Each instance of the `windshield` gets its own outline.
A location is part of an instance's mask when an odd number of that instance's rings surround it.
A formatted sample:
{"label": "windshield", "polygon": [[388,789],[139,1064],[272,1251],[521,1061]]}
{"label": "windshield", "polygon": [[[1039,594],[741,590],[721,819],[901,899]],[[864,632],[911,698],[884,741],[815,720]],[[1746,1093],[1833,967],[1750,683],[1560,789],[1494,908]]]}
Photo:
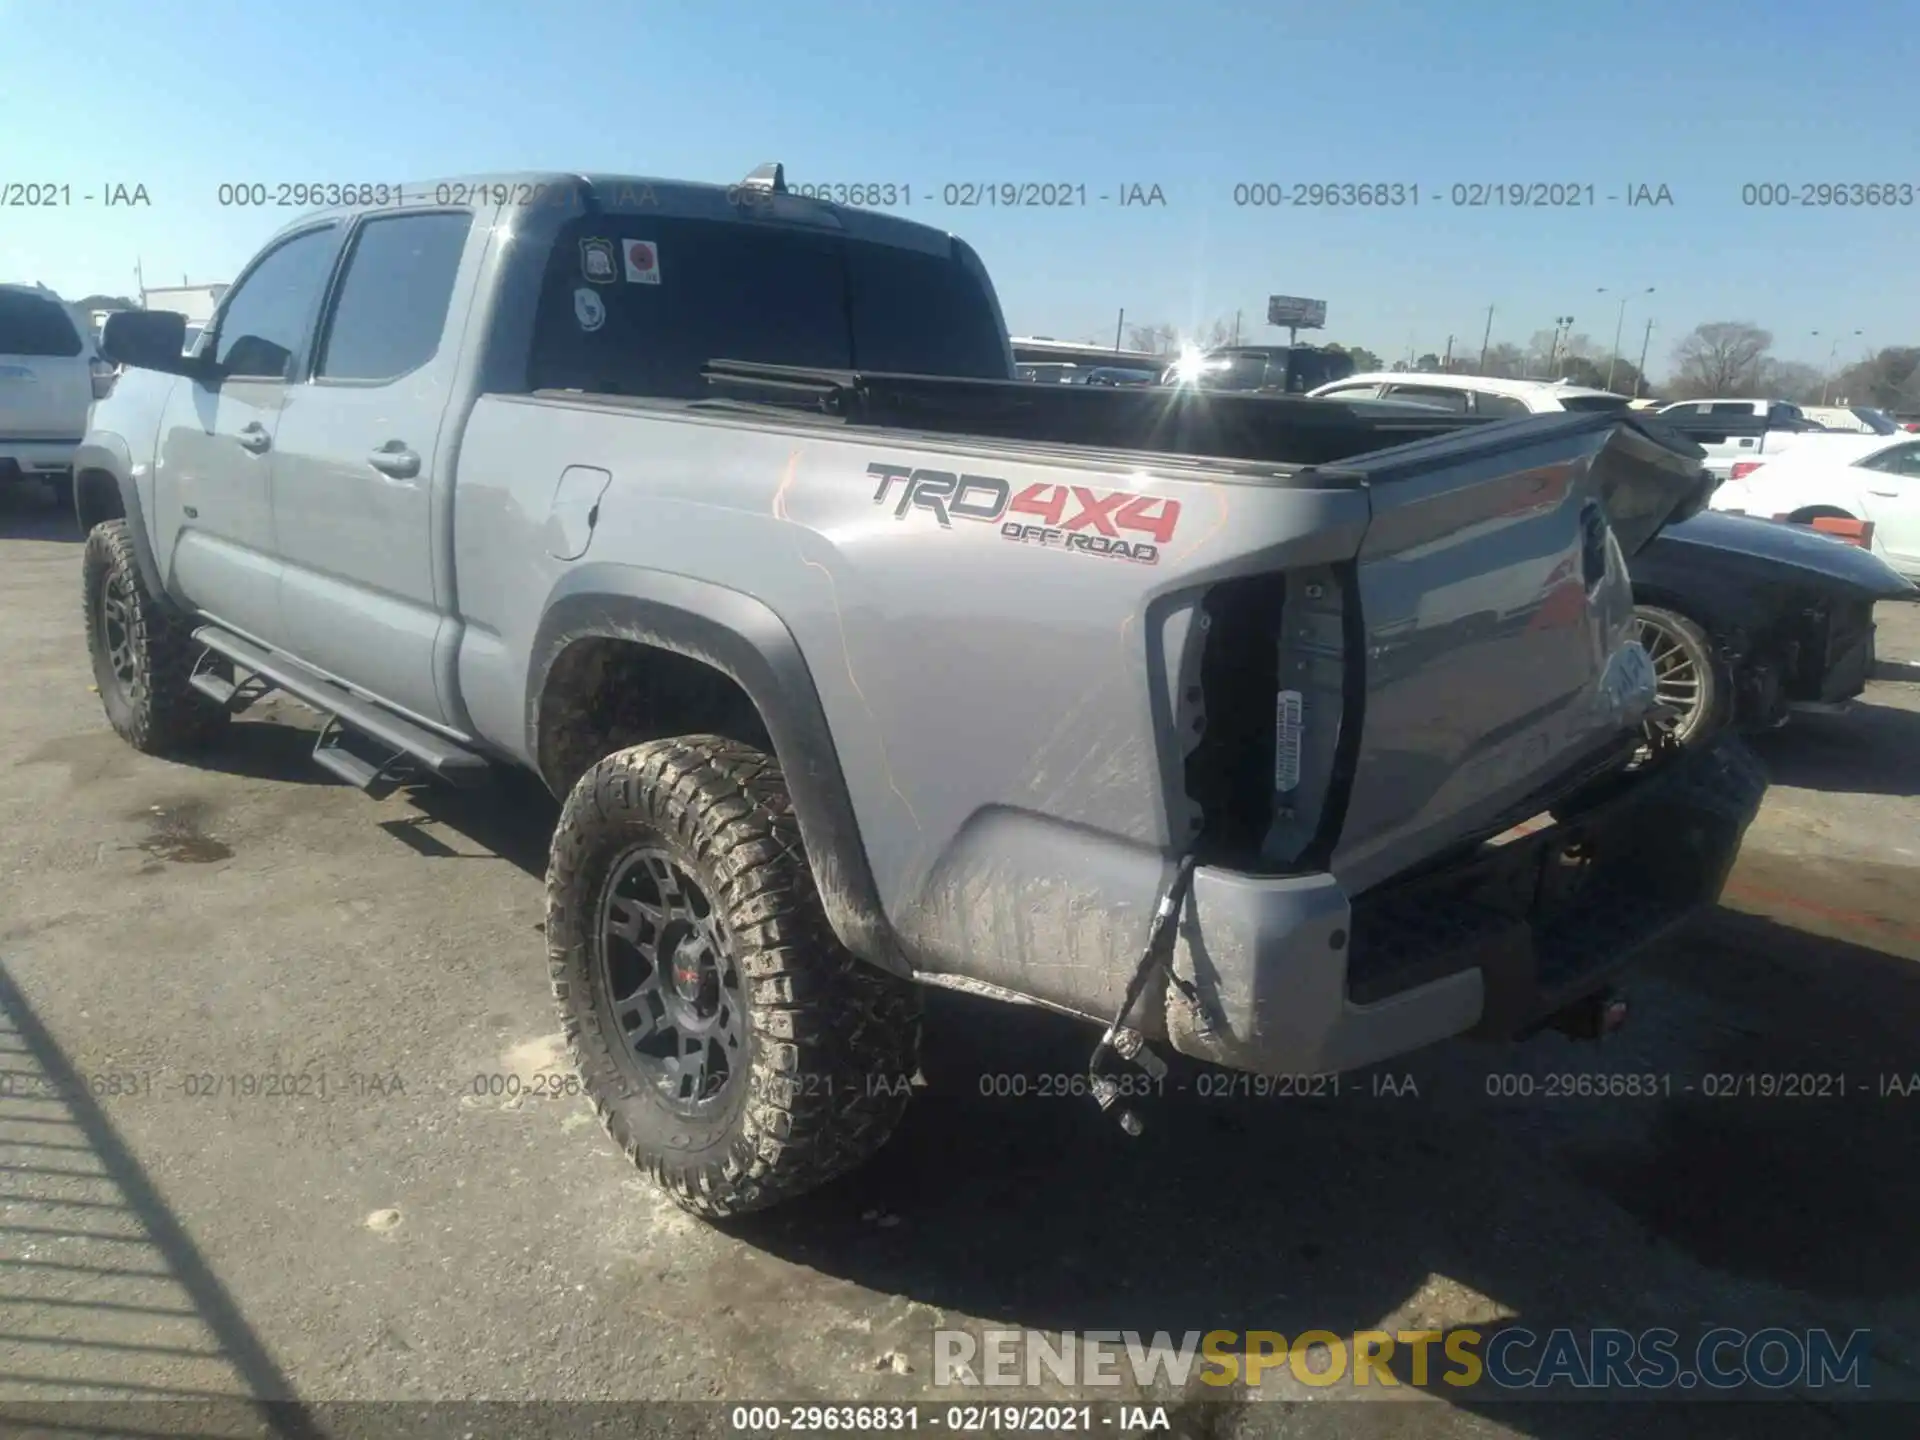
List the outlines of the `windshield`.
{"label": "windshield", "polygon": [[1876,435],[1889,435],[1899,433],[1901,427],[1882,411],[1867,407],[1851,407],[1852,414],[1856,417]]}
{"label": "windshield", "polygon": [[0,289],[0,355],[73,358],[83,353],[81,335],[65,307],[41,294],[20,290]]}

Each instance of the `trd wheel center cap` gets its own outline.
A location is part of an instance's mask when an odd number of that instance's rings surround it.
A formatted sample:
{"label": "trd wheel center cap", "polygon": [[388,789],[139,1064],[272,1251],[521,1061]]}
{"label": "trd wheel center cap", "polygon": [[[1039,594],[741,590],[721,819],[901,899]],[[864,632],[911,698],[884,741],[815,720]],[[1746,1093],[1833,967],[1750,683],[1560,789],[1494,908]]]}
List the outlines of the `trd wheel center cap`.
{"label": "trd wheel center cap", "polygon": [[695,1014],[711,1009],[717,997],[718,977],[703,936],[696,931],[687,935],[674,949],[671,965],[671,983],[676,997]]}

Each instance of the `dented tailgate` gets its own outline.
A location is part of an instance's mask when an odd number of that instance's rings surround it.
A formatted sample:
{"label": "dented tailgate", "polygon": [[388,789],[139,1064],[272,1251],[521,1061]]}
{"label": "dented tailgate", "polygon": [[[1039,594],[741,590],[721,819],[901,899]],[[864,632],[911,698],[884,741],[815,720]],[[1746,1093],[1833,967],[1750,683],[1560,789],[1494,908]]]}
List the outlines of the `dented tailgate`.
{"label": "dented tailgate", "polygon": [[1612,413],[1538,416],[1398,448],[1348,463],[1367,481],[1373,515],[1357,561],[1366,650],[1362,737],[1333,871],[1353,893],[1511,819],[1513,810],[1581,775],[1636,727],[1652,697],[1651,674],[1632,639],[1628,558],[1670,521],[1696,514],[1707,494],[1698,451]]}

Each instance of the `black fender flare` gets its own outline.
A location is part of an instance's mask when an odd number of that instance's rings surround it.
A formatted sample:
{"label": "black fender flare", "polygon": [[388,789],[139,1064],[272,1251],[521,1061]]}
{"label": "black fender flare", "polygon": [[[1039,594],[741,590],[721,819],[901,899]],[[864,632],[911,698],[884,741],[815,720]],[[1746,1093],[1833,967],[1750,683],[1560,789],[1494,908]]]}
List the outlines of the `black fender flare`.
{"label": "black fender flare", "polygon": [[781,765],[809,863],[827,918],[839,939],[855,956],[905,977],[913,973],[881,904],[828,720],[802,652],[787,626],[769,606],[743,592],[689,577],[610,563],[587,564],[572,569],[549,596],[530,654],[526,690],[526,753],[539,763],[542,696],[554,664],[571,644],[589,638],[622,639],[670,651],[713,667],[737,683],[757,707]]}
{"label": "black fender flare", "polygon": [[83,496],[79,477],[88,472],[100,472],[111,476],[117,489],[138,567],[148,593],[164,604],[172,604],[152,547],[135,478],[131,452],[124,438],[116,434],[96,431],[88,434],[76,450],[73,463],[75,516],[77,521]]}

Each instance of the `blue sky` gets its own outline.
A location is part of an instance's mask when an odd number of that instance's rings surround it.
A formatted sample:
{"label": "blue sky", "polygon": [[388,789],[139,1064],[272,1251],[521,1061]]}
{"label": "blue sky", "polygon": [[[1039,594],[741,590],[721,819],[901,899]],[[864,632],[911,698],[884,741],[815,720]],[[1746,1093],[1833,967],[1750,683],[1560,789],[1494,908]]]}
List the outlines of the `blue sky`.
{"label": "blue sky", "polygon": [[[66,294],[130,291],[137,258],[151,285],[228,278],[289,212],[219,206],[221,182],[404,181],[495,169],[603,170],[730,182],[768,158],[785,162],[789,180],[910,184],[911,214],[964,235],[989,264],[1015,332],[1111,339],[1117,317],[1189,327],[1243,311],[1248,338],[1281,338],[1262,323],[1268,293],[1326,298],[1329,337],[1394,355],[1478,344],[1491,303],[1494,339],[1523,342],[1562,313],[1606,346],[1619,310],[1597,287],[1645,291],[1626,308],[1623,352],[1636,355],[1646,319],[1656,320],[1649,370],[1663,375],[1673,342],[1702,320],[1751,320],[1774,331],[1778,356],[1824,364],[1835,334],[1845,361],[1863,345],[1920,344],[1920,13],[1887,0],[1836,0],[1821,5],[1532,3],[1240,0],[906,0],[902,3],[499,3],[495,0],[338,0],[297,6],[264,0],[0,0],[0,181],[70,184],[71,207],[0,210],[0,279],[41,280]],[[1236,207],[1236,183],[1413,182],[1420,206],[1369,212]],[[1743,183],[1907,182],[1914,203],[1895,209],[1759,209],[1742,205]],[[1449,206],[1453,184],[1548,181],[1595,188],[1597,207],[1548,211]],[[1085,186],[1091,203],[1064,211],[943,205],[943,186],[1005,180]],[[128,210],[80,200],[112,184],[145,185],[152,205]],[[1132,184],[1161,186],[1165,207],[1123,208],[1096,198]],[[1639,185],[1668,186],[1674,204],[1634,208],[1605,198]]]}

